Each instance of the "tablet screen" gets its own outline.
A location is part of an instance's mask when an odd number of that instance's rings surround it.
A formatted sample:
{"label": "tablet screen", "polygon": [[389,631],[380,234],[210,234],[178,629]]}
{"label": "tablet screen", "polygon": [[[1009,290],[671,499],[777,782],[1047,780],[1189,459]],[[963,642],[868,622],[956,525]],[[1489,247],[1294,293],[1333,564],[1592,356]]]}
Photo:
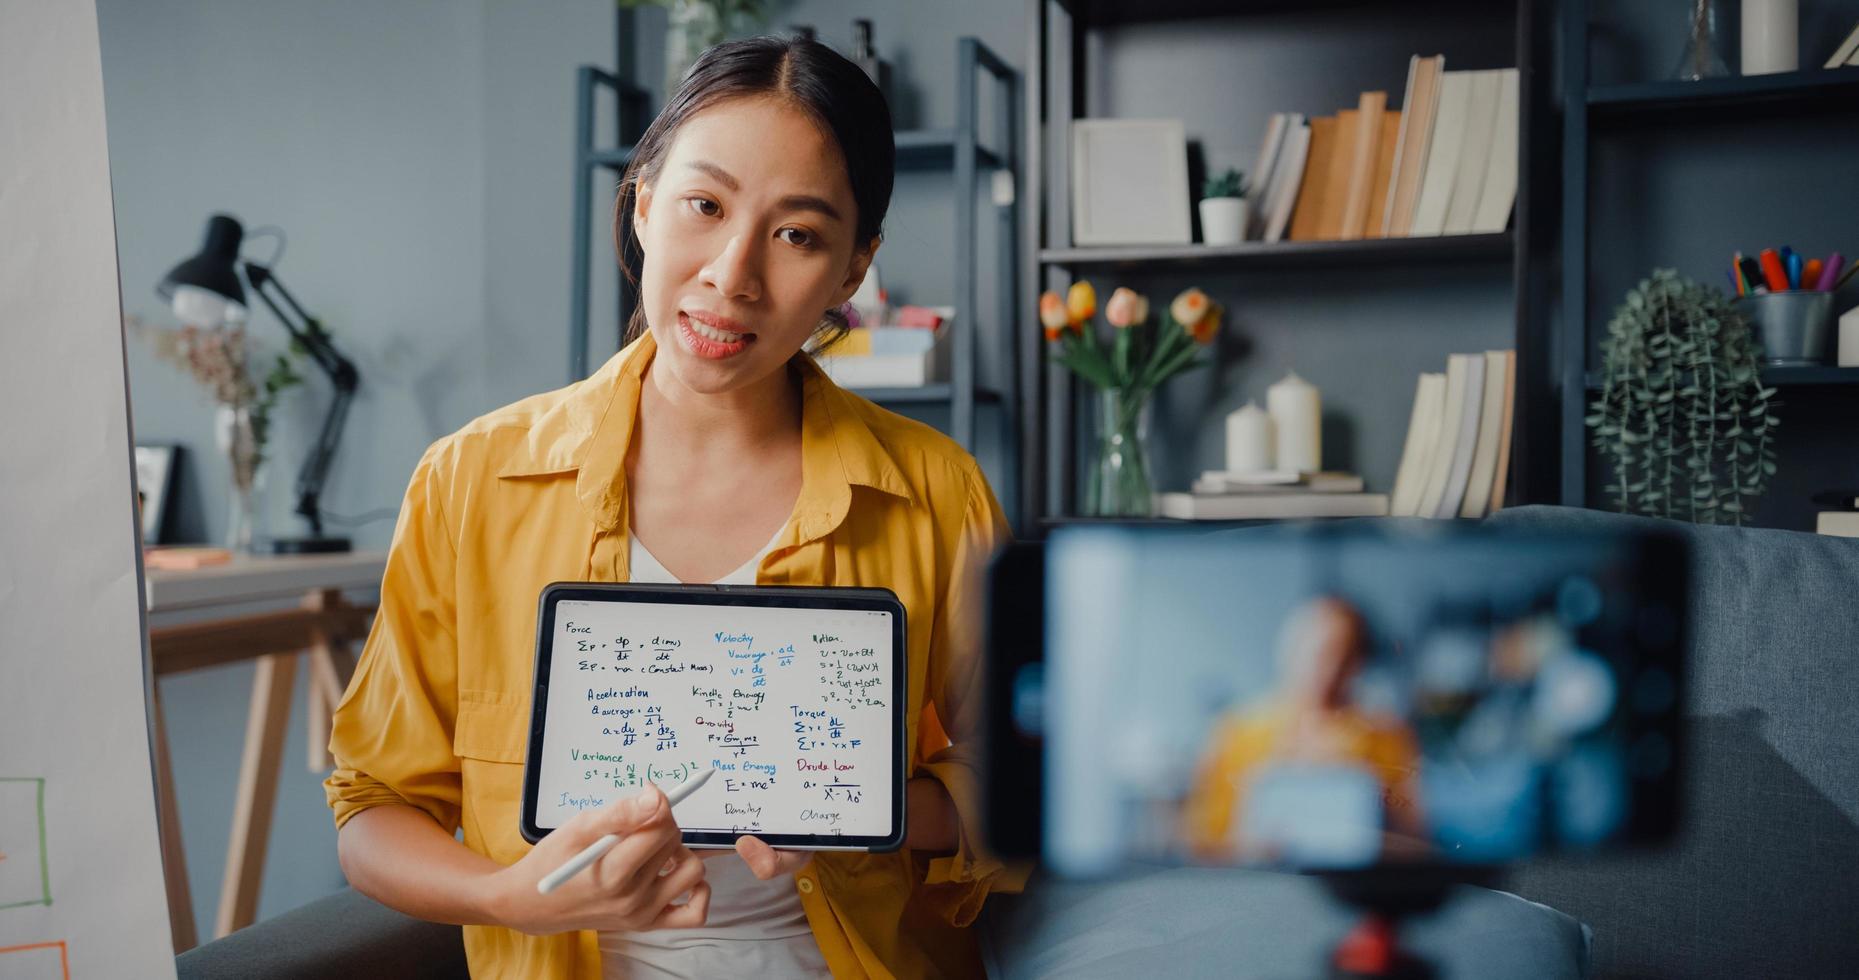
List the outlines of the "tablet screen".
{"label": "tablet screen", "polygon": [[737,836],[750,833],[774,845],[886,848],[901,842],[902,607],[883,590],[557,586],[546,592],[541,613],[536,696],[525,785],[524,834],[534,839],[581,811],[633,795],[648,781],[668,790],[710,768],[717,772],[676,810],[687,844],[732,845]]}

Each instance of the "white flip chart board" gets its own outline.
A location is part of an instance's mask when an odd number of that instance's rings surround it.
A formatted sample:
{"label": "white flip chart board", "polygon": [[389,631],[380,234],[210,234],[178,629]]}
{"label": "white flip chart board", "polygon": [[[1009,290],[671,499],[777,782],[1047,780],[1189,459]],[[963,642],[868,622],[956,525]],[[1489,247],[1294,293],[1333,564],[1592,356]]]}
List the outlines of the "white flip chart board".
{"label": "white flip chart board", "polygon": [[636,793],[646,780],[670,788],[709,767],[717,770],[706,785],[677,808],[677,820],[691,842],[723,844],[744,832],[791,846],[871,846],[901,829],[898,658],[894,640],[902,625],[891,611],[605,600],[579,596],[559,599],[545,612],[546,708],[530,738],[535,823],[541,830],[559,826],[576,812]]}
{"label": "white flip chart board", "polygon": [[21,980],[175,976],[158,843],[146,708],[147,670],[141,618],[139,539],[134,508],[126,383],[98,32],[92,0],[0,0],[0,348],[0,511],[0,977]]}

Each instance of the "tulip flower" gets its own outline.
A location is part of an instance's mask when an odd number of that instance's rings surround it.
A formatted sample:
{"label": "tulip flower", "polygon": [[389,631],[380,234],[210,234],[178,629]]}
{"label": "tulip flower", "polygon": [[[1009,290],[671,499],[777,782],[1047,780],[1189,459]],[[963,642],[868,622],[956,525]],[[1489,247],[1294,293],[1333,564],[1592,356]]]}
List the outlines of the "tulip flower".
{"label": "tulip flower", "polygon": [[1171,304],[1170,311],[1173,318],[1183,327],[1192,333],[1195,327],[1207,314],[1211,306],[1211,302],[1204,292],[1197,288],[1190,288],[1178,295]]}
{"label": "tulip flower", "polygon": [[1039,302],[1039,318],[1043,327],[1046,340],[1050,342],[1056,342],[1071,322],[1064,303],[1055,291],[1046,291],[1041,296]]}
{"label": "tulip flower", "polygon": [[1082,332],[1082,325],[1091,319],[1096,312],[1097,302],[1094,289],[1088,281],[1081,280],[1071,286],[1067,296],[1067,311],[1069,315],[1071,328]]}
{"label": "tulip flower", "polygon": [[1197,344],[1204,346],[1210,344],[1214,339],[1219,329],[1223,310],[1217,305],[1210,305],[1202,319],[1187,328],[1189,334]]}
{"label": "tulip flower", "polygon": [[1113,327],[1121,329],[1141,324],[1148,318],[1148,302],[1145,297],[1126,287],[1119,287],[1112,294],[1105,307],[1105,318]]}

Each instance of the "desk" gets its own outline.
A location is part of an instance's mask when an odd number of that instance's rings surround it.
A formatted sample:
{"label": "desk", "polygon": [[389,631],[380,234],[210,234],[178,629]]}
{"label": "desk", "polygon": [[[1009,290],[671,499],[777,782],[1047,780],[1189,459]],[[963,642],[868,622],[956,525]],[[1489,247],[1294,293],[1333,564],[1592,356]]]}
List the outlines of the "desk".
{"label": "desk", "polygon": [[[241,556],[226,564],[187,570],[148,570],[145,579],[149,621],[155,765],[163,858],[175,949],[183,952],[197,943],[160,694],[160,680],[164,675],[252,659],[257,663],[215,935],[220,937],[254,922],[298,658],[306,656],[310,665],[308,764],[316,772],[327,768],[328,721],[355,667],[350,645],[366,636],[385,564],[384,553],[360,552],[334,555]],[[351,603],[348,593],[367,593],[368,599]]]}

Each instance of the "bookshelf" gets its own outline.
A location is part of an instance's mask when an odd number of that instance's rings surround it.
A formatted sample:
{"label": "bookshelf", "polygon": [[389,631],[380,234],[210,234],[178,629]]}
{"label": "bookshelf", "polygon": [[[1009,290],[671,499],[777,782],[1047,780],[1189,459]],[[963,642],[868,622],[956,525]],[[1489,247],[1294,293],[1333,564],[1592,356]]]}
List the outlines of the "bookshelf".
{"label": "bookshelf", "polygon": [[1793,72],[1744,77],[1740,76],[1686,82],[1664,81],[1628,83],[1590,87],[1586,98],[1590,116],[1596,126],[1628,122],[1650,116],[1696,117],[1740,111],[1781,109],[1793,113],[1842,113],[1859,100],[1859,66],[1834,69],[1815,68]]}
{"label": "bookshelf", "polygon": [[1324,241],[1247,242],[1228,246],[1199,245],[1061,248],[1045,248],[1038,255],[1042,264],[1082,269],[1189,266],[1217,268],[1279,268],[1330,262],[1338,267],[1356,268],[1380,265],[1468,261],[1508,261],[1512,256],[1512,238],[1508,232],[1429,237]]}
{"label": "bookshelf", "polygon": [[[996,405],[1008,459],[1015,455],[1014,395],[979,384],[980,338],[980,235],[995,235],[1000,257],[999,309],[989,315],[1000,324],[1013,324],[1018,296],[1018,204],[1011,194],[995,201],[992,225],[977,219],[975,202],[982,179],[994,173],[1013,177],[1022,140],[1019,128],[1020,74],[974,37],[961,37],[955,44],[957,121],[954,127],[897,131],[895,137],[897,173],[948,173],[952,179],[955,220],[954,303],[958,312],[950,328],[950,380],[920,387],[855,389],[861,395],[886,406],[942,408],[949,412],[949,434],[966,449],[974,450],[978,404]],[[577,72],[573,250],[568,376],[571,382],[587,376],[591,284],[595,257],[594,190],[597,177],[612,181],[625,172],[637,140],[652,117],[651,93],[635,83],[631,41],[638,22],[633,11],[621,8],[616,16],[616,72],[583,65]],[[617,145],[604,145],[597,137],[597,108],[602,99],[611,99]],[[980,110],[983,83],[992,83],[994,132],[984,139]],[[622,333],[632,308],[631,290],[621,284],[615,332]],[[1002,328],[999,355],[1010,366],[1017,352],[1010,330]],[[1001,374],[1010,386],[1019,374],[1010,368]]]}
{"label": "bookshelf", "polygon": [[[1859,185],[1845,179],[1859,150],[1859,68],[1821,69],[1828,53],[1859,19],[1859,0],[1832,0],[1802,12],[1800,71],[1684,82],[1663,80],[1678,57],[1683,35],[1666,10],[1612,0],[1565,0],[1542,12],[1532,27],[1560,82],[1535,88],[1525,112],[1560,120],[1548,138],[1560,145],[1530,182],[1561,195],[1560,210],[1524,248],[1541,258],[1549,288],[1525,312],[1525,332],[1547,339],[1556,374],[1561,485],[1550,499],[1571,506],[1604,506],[1607,466],[1595,453],[1583,420],[1599,380],[1599,340],[1624,293],[1655,267],[1669,267],[1707,284],[1722,286],[1730,253],[1790,244],[1806,253],[1858,252]],[[1859,369],[1829,366],[1765,368],[1764,381],[1779,388],[1778,472],[1751,517],[1755,526],[1813,530],[1813,493],[1859,482]],[[1859,290],[1849,286],[1835,302],[1834,316],[1859,303]],[[1723,51],[1732,71],[1738,67],[1733,18]],[[1585,43],[1551,46],[1551,38],[1579,38]]]}
{"label": "bookshelf", "polygon": [[[1524,87],[1536,84],[1528,29],[1539,4],[1421,0],[1393,5],[1362,0],[1147,0],[1028,0],[1027,193],[1023,320],[1030,325],[1038,293],[1090,278],[1101,300],[1125,284],[1164,304],[1182,287],[1198,285],[1228,309],[1214,369],[1181,375],[1158,396],[1155,425],[1157,489],[1184,490],[1192,473],[1219,466],[1224,416],[1293,368],[1325,392],[1325,466],[1361,471],[1374,491],[1390,490],[1419,372],[1442,370],[1448,353],[1515,347],[1520,364],[1510,500],[1543,499],[1555,485],[1556,452],[1531,451],[1546,440],[1527,408],[1533,392],[1553,406],[1555,373],[1529,352],[1540,343],[1523,334],[1522,299],[1537,287],[1530,263],[1533,226],[1548,198],[1529,193],[1529,149],[1541,122],[1521,118],[1519,192],[1511,229],[1499,234],[1369,240],[1255,242],[1229,246],[1073,247],[1070,232],[1071,121],[1083,118],[1181,118],[1188,131],[1193,189],[1204,172],[1232,166],[1250,172],[1270,113],[1330,114],[1355,106],[1361,91],[1387,90],[1391,110],[1399,105],[1411,55],[1444,53],[1448,70],[1521,67]],[[1041,528],[1075,522],[1092,435],[1088,392],[1067,373],[1046,363],[1043,339],[1030,326],[1022,331],[1022,508]]]}

